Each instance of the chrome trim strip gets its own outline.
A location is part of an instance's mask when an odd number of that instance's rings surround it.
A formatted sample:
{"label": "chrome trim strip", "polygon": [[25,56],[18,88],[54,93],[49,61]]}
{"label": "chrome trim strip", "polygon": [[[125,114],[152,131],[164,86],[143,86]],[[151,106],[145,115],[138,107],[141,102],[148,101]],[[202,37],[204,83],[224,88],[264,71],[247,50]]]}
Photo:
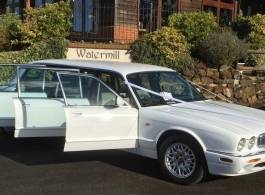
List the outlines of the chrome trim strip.
{"label": "chrome trim strip", "polygon": [[218,154],[230,156],[235,157],[245,157],[254,156],[258,155],[265,154],[265,151],[261,151],[259,152],[246,154],[232,153],[228,153],[219,151],[207,150],[205,151],[210,152]]}

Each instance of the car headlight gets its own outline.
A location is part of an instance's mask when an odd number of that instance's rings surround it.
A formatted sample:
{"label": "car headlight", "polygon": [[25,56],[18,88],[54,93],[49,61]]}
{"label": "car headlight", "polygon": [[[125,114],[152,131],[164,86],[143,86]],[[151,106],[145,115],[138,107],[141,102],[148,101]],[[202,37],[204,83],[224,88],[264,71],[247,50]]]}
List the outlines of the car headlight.
{"label": "car headlight", "polygon": [[251,150],[252,149],[255,143],[256,139],[254,136],[252,137],[251,137],[250,141],[249,139],[248,148]]}
{"label": "car headlight", "polygon": [[246,141],[245,137],[244,139],[243,137],[239,142],[237,148],[238,151],[240,151],[244,148]]}

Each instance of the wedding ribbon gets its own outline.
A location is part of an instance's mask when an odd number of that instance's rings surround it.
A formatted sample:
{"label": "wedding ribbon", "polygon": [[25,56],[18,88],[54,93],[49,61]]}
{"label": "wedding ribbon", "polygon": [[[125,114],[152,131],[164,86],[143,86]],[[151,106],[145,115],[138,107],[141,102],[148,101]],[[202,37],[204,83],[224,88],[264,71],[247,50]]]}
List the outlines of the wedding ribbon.
{"label": "wedding ribbon", "polygon": [[192,107],[200,109],[201,111],[205,111],[212,112],[229,116],[246,120],[253,121],[259,123],[260,123],[265,126],[265,121],[263,122],[259,120],[253,119],[252,117],[252,119],[235,114],[229,114],[225,112],[217,111],[212,109],[208,109],[202,106],[198,105],[196,105],[192,102],[188,102],[175,98],[164,95],[145,88],[134,84],[127,81],[124,81],[125,84],[129,86],[134,87],[136,88],[152,94],[162,97],[165,99],[173,100],[174,101],[185,104],[192,105]]}

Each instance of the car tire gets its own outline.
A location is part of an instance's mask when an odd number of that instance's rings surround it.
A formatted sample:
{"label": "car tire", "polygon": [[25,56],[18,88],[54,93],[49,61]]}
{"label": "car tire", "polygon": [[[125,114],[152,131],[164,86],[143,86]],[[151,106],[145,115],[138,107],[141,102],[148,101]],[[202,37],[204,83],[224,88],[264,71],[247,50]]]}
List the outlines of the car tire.
{"label": "car tire", "polygon": [[1,129],[3,133],[4,134],[10,136],[14,136],[15,127],[1,127]]}
{"label": "car tire", "polygon": [[200,145],[193,138],[182,136],[172,136],[165,140],[162,144],[159,150],[159,162],[162,172],[176,183],[183,185],[189,185],[197,183],[204,179],[207,176],[208,172],[207,164],[202,150]]}

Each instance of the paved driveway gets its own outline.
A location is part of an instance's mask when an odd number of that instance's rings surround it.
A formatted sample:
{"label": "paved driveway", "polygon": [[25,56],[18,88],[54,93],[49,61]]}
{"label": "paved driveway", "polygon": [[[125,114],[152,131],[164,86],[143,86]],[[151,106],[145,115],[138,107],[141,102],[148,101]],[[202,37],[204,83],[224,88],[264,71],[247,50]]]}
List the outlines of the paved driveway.
{"label": "paved driveway", "polygon": [[96,194],[113,195],[141,195],[148,194],[152,195],[163,194],[168,195],[185,194],[211,194],[215,195],[224,194],[228,195],[233,194],[253,194],[260,195],[265,194],[265,171],[245,176],[237,177],[220,177],[212,176],[204,182],[193,186],[181,186],[173,184],[164,177],[160,171],[157,161],[147,158],[117,150],[84,152],[79,152],[63,153],[64,138],[44,138],[16,139],[4,136],[0,132],[0,194],[3,195],[13,194],[26,195],[32,194],[36,195],[41,194],[72,195],[87,194],[92,195]]}

